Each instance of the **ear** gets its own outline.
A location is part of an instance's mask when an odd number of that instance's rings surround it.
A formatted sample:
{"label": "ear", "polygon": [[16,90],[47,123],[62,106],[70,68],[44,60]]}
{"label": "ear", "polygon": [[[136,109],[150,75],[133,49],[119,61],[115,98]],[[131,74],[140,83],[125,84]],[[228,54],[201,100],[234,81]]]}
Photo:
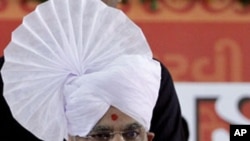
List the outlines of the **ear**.
{"label": "ear", "polygon": [[154,133],[150,132],[148,132],[147,135],[148,141],[153,141],[153,139],[155,135]]}

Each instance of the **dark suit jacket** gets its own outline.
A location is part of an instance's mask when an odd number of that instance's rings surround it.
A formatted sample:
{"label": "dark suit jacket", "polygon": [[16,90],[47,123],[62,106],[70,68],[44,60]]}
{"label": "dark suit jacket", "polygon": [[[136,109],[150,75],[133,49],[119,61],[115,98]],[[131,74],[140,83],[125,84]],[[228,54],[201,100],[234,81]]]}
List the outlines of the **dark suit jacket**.
{"label": "dark suit jacket", "polygon": [[151,126],[150,131],[154,132],[155,133],[155,137],[153,141],[187,141],[189,136],[188,124],[184,117],[182,116],[179,101],[177,95],[171,75],[167,68],[161,63],[161,81],[158,100],[154,108],[153,115],[151,122]]}
{"label": "dark suit jacket", "polygon": [[[154,132],[155,136],[154,141],[187,141],[188,135],[189,135],[187,123],[181,114],[180,106],[176,92],[174,86],[173,81],[169,72],[165,66],[161,63],[162,73],[161,85],[160,87],[159,96],[155,108],[154,108],[150,131]],[[9,108],[3,96],[3,86],[2,77],[0,77],[0,107],[0,138],[5,138],[9,141],[23,140],[26,141],[41,141],[21,126],[19,124],[12,116]],[[0,69],[2,66],[4,61],[4,57],[0,57]]]}

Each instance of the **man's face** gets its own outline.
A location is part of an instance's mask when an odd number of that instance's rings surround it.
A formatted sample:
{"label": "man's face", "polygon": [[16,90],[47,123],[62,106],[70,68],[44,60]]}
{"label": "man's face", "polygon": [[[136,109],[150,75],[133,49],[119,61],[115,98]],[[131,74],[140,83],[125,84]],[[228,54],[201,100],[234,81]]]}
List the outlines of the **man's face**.
{"label": "man's face", "polygon": [[120,0],[102,0],[103,2],[112,7],[116,7],[119,1],[122,1]]}
{"label": "man's face", "polygon": [[136,121],[132,118],[123,113],[117,109],[113,107],[110,107],[110,108],[106,113],[95,126],[89,134],[89,140],[85,138],[79,137],[75,137],[75,141],[152,141],[154,134],[152,133],[147,133],[143,127]]}

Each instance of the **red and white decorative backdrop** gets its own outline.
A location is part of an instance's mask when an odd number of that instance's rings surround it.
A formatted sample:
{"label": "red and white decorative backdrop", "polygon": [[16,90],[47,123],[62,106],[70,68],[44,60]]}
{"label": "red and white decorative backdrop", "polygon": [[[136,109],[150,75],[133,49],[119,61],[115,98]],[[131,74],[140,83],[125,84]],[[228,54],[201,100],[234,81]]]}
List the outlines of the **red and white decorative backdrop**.
{"label": "red and white decorative backdrop", "polygon": [[[173,77],[181,104],[182,111],[188,122],[190,131],[190,141],[229,141],[229,124],[250,124],[250,54],[250,42],[249,38],[250,34],[250,7],[244,8],[234,0],[158,0],[158,9],[154,11],[150,10],[150,4],[148,1],[141,5],[140,0],[128,0],[128,4],[119,6],[125,13],[141,27],[152,48],[155,57],[163,62],[169,69]],[[26,0],[0,0],[0,39],[1,55],[3,54],[3,50],[10,40],[12,30],[16,28],[21,21],[21,18],[33,10],[37,3]]]}

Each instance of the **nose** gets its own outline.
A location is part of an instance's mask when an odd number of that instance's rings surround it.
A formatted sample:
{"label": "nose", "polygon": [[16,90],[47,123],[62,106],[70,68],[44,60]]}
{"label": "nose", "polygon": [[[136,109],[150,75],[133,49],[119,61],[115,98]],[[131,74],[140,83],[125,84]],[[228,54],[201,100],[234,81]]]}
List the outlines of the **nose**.
{"label": "nose", "polygon": [[122,135],[120,134],[115,134],[112,140],[110,141],[125,141]]}

